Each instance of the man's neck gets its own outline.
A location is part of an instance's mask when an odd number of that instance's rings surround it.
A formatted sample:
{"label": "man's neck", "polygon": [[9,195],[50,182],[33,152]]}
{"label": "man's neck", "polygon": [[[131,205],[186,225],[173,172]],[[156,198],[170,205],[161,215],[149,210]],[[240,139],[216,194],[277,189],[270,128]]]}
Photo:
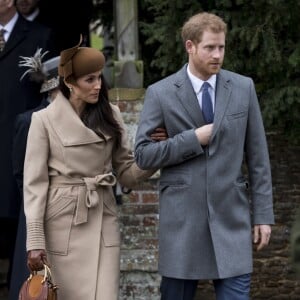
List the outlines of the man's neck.
{"label": "man's neck", "polygon": [[5,15],[0,15],[0,23],[3,27],[14,17],[17,12],[16,13],[16,9],[14,6],[10,8]]}
{"label": "man's neck", "polygon": [[37,17],[39,13],[39,9],[37,7],[34,11],[27,15],[23,15],[23,18],[24,16],[27,20],[32,21]]}

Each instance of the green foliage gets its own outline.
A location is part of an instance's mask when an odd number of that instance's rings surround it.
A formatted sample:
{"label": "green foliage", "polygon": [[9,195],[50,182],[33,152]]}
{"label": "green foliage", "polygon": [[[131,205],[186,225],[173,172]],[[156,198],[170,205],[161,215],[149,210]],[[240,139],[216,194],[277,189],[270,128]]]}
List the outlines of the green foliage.
{"label": "green foliage", "polygon": [[228,23],[228,30],[224,68],[252,77],[255,83],[267,129],[282,128],[290,137],[291,142],[300,143],[300,127],[299,123],[300,111],[300,28],[299,24],[300,4],[298,0],[208,0],[204,1],[184,0],[139,0],[141,43],[141,52],[145,67],[145,79],[146,85],[178,70],[187,60],[180,36],[180,29],[186,19],[199,11],[210,11],[222,17]]}
{"label": "green foliage", "polygon": [[107,28],[111,28],[113,25],[113,7],[114,1],[112,0],[93,0],[93,5],[94,9],[93,10],[92,23],[94,28],[91,29],[98,28],[99,26],[103,26]]}
{"label": "green foliage", "polygon": [[147,74],[147,68],[145,68],[145,81],[146,85],[176,71],[177,69],[181,67],[186,60],[186,56],[181,39],[180,31],[181,27],[186,19],[187,15],[191,15],[198,11],[202,11],[201,5],[197,1],[191,0],[178,1],[144,0],[139,1],[140,7],[140,15],[139,20],[140,30],[141,52],[145,65],[150,67]]}

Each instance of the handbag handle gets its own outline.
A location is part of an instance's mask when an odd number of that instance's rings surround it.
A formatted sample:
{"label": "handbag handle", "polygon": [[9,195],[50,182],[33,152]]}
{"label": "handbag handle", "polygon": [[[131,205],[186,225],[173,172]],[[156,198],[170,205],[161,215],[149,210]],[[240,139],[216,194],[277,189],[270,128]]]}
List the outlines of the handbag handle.
{"label": "handbag handle", "polygon": [[[44,268],[44,275],[43,279],[41,283],[47,282],[46,281],[47,279],[51,280],[52,278],[52,276],[49,266],[48,266],[45,264],[43,264]],[[33,275],[36,275],[37,273],[37,271],[33,271],[33,273],[32,271],[28,279],[26,280],[30,281],[32,279]]]}
{"label": "handbag handle", "polygon": [[43,281],[44,283],[47,279],[49,280],[53,279],[52,278],[51,272],[49,266],[48,267],[45,263],[44,265],[44,276]]}

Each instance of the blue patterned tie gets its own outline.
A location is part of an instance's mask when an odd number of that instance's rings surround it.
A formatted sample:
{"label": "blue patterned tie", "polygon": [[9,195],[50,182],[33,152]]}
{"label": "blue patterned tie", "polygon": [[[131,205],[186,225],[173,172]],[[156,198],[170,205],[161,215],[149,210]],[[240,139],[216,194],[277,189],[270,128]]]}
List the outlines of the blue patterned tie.
{"label": "blue patterned tie", "polygon": [[0,31],[0,52],[3,51],[5,44],[4,35],[5,31],[6,30],[2,29]]}
{"label": "blue patterned tie", "polygon": [[202,110],[203,116],[207,124],[213,123],[214,116],[213,111],[212,101],[208,89],[210,85],[208,82],[204,82],[202,88]]}

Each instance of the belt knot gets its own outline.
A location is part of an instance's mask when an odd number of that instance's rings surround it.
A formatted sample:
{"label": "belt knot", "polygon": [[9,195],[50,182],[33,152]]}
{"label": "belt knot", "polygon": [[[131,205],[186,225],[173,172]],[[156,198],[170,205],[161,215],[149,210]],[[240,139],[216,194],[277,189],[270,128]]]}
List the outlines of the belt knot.
{"label": "belt knot", "polygon": [[111,173],[106,173],[108,174],[104,174],[98,175],[94,177],[84,177],[83,180],[84,180],[86,189],[87,189],[86,194],[85,201],[85,205],[89,208],[97,206],[99,203],[99,198],[97,190],[101,185],[103,187],[108,186],[112,186],[116,184],[116,177]]}

